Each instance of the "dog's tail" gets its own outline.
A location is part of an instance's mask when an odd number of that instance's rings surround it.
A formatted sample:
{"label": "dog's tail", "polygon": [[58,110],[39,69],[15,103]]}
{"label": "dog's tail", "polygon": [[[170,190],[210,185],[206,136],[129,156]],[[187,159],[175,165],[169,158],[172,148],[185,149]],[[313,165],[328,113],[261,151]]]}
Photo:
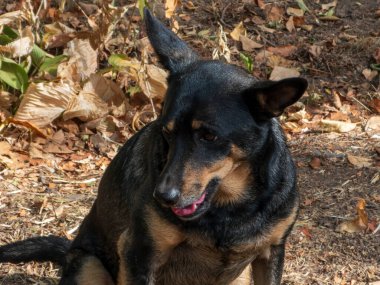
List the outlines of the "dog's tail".
{"label": "dog's tail", "polygon": [[71,242],[67,239],[61,237],[55,236],[47,236],[43,237],[35,237],[2,246],[0,248],[0,263],[5,262],[16,263],[34,261],[44,262],[45,261],[50,261],[58,264],[62,266],[65,264],[65,255],[69,248]]}

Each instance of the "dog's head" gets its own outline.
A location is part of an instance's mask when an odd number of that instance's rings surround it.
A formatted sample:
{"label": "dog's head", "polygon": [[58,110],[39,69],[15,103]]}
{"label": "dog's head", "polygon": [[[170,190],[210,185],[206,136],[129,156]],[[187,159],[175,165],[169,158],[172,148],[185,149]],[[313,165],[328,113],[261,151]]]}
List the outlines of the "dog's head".
{"label": "dog's head", "polygon": [[175,215],[184,220],[191,220],[199,217],[207,211],[213,203],[219,205],[237,203],[243,199],[250,182],[250,167],[248,161],[263,148],[272,118],[280,115],[286,107],[296,102],[303,94],[307,86],[306,80],[301,78],[285,79],[277,82],[269,81],[260,82],[238,67],[217,61],[207,61],[199,59],[196,53],[173,33],[165,27],[145,9],[145,21],[149,39],[165,68],[169,70],[168,87],[163,110],[160,120],[162,124],[162,134],[168,145],[167,160],[154,193],[156,200],[164,206],[170,207]]}

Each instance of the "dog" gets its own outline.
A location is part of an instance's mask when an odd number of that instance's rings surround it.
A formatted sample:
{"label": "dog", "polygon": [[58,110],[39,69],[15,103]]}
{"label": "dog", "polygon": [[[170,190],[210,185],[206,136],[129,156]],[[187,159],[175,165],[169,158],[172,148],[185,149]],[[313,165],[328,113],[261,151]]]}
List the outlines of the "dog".
{"label": "dog", "polygon": [[297,217],[299,200],[296,188],[296,171],[277,117],[290,105],[296,102],[307,88],[307,80],[300,78],[291,78],[278,81],[260,81],[239,67],[218,61],[203,60],[184,42],[145,9],[144,16],[148,37],[163,66],[169,71],[167,92],[160,116],[128,140],[109,165],[101,180],[97,197],[89,213],[84,220],[75,239],[71,242],[64,238],[52,236],[31,238],[0,247],[0,262],[54,261],[63,267],[59,285],[179,285],[249,285],[280,285],[284,261],[284,245]]}

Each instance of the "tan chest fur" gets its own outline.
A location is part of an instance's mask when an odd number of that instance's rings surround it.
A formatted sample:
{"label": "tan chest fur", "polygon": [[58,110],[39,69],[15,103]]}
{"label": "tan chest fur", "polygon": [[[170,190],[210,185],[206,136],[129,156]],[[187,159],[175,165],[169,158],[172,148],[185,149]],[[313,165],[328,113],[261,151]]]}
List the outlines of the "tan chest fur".
{"label": "tan chest fur", "polygon": [[[273,225],[266,233],[226,249],[220,249],[215,246],[213,241],[208,239],[203,236],[195,234],[186,234],[176,227],[161,217],[151,208],[147,208],[148,218],[148,227],[153,240],[155,249],[154,272],[151,272],[151,277],[156,285],[180,284],[183,285],[212,285],[217,284],[224,285],[247,285],[251,284],[251,277],[250,264],[256,257],[265,258],[269,258],[271,245],[276,245],[280,243],[282,238],[295,219],[297,211],[297,207],[295,207],[289,216]],[[118,283],[123,285],[128,284],[125,268],[126,264],[120,264],[120,271]],[[119,241],[119,251],[124,248],[128,243],[125,238]]]}
{"label": "tan chest fur", "polygon": [[[251,262],[255,256],[254,253],[245,251],[239,252],[238,249],[220,250],[216,248],[206,241],[201,242],[197,239],[195,242],[190,238],[173,249],[165,262],[158,270],[155,275],[157,284],[163,285],[166,284],[203,285],[222,284],[231,284],[244,270]],[[244,283],[235,283],[239,285]]]}

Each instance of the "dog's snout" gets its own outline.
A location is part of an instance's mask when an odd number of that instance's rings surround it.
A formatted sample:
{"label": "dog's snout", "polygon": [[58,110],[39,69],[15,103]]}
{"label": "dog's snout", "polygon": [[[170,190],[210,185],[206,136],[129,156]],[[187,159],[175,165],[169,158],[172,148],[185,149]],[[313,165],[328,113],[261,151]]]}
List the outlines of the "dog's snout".
{"label": "dog's snout", "polygon": [[154,191],[154,198],[160,202],[162,204],[167,206],[171,206],[175,205],[178,201],[180,197],[180,191],[176,188],[170,188],[166,189],[156,189],[156,191]]}

